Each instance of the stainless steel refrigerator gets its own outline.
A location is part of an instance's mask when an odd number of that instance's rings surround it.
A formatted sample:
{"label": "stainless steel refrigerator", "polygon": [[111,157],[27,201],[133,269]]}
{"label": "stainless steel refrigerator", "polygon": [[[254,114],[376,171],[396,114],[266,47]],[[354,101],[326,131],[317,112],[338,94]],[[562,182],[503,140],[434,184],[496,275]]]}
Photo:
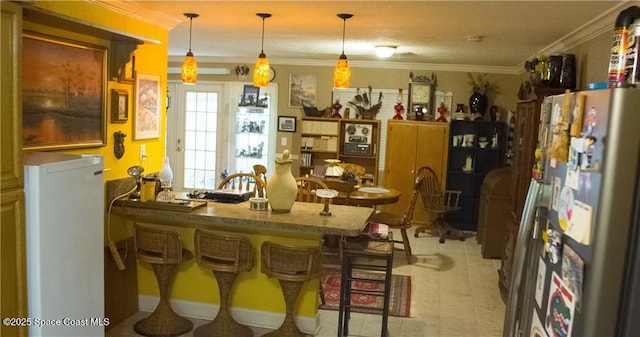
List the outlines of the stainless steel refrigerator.
{"label": "stainless steel refrigerator", "polygon": [[640,89],[621,88],[580,92],[547,97],[542,108],[538,150],[536,154],[537,164],[532,169],[533,176],[520,225],[513,261],[514,269],[505,317],[503,336],[637,336],[640,328]]}

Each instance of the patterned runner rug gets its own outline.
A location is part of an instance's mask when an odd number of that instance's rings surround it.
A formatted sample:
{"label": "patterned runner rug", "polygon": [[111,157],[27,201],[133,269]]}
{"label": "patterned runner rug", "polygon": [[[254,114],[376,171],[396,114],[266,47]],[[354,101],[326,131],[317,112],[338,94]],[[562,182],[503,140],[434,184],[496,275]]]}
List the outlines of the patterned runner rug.
{"label": "patterned runner rug", "polygon": [[[411,276],[392,275],[391,295],[389,315],[401,317],[410,317],[411,289]],[[339,268],[323,268],[320,278],[324,292],[325,300],[325,305],[320,304],[320,309],[338,310],[340,298],[341,273]],[[356,304],[373,308],[382,308],[382,297],[376,296],[356,294],[352,294],[351,299],[352,304]],[[353,282],[355,288],[371,290],[378,289],[383,290],[383,284],[362,282]],[[380,279],[384,279],[384,274],[379,273],[355,270],[353,276]],[[354,312],[369,312],[365,309],[353,309]]]}

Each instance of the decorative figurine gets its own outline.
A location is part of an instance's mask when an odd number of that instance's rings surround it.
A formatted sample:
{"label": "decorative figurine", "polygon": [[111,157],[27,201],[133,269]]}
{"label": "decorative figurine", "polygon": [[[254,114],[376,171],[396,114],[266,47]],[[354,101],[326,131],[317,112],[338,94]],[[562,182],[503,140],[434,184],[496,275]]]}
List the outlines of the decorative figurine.
{"label": "decorative figurine", "polygon": [[439,113],[439,117],[435,120],[438,122],[449,122],[448,115],[449,117],[449,112],[447,107],[444,102],[440,102],[440,107],[438,107],[437,112]]}
{"label": "decorative figurine", "polygon": [[398,90],[397,104],[394,106],[395,114],[393,117],[394,120],[401,120],[403,119],[402,115],[404,112],[404,108],[402,104],[403,98],[403,90],[404,89],[400,88]]}
{"label": "decorative figurine", "polygon": [[335,102],[332,106],[332,113],[331,117],[334,118],[342,118],[342,117],[339,112],[342,107],[338,98]]}

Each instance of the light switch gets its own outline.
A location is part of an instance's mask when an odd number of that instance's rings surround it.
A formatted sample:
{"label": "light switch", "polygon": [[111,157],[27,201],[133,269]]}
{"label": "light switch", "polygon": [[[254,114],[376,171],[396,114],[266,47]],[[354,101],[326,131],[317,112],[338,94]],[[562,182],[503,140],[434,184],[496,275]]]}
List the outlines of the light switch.
{"label": "light switch", "polygon": [[282,146],[286,146],[287,144],[287,137],[282,137],[281,140],[281,144]]}

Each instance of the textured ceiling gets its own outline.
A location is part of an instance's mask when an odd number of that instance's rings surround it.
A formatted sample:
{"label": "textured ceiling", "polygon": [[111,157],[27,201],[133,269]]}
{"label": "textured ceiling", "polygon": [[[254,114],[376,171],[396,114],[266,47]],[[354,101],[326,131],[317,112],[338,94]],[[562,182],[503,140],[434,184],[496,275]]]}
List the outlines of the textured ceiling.
{"label": "textured ceiling", "polygon": [[[607,32],[613,33],[615,18],[619,11],[640,2],[600,1],[162,1],[108,1],[110,6],[147,20],[162,24],[169,28],[169,60],[180,61],[189,48],[189,21],[182,13],[191,12],[201,15],[193,21],[192,50],[199,62],[254,62],[260,50],[262,22],[255,14],[261,11],[274,15],[265,21],[264,51],[272,63],[303,64],[334,63],[342,49],[342,20],[335,14],[350,13],[355,16],[346,22],[345,54],[352,63],[381,61],[374,55],[374,45],[397,45],[396,54],[384,62],[446,66],[489,68],[508,70],[519,69],[525,60],[541,52],[554,53],[588,38]],[[482,42],[467,42],[468,36],[482,36]]]}

